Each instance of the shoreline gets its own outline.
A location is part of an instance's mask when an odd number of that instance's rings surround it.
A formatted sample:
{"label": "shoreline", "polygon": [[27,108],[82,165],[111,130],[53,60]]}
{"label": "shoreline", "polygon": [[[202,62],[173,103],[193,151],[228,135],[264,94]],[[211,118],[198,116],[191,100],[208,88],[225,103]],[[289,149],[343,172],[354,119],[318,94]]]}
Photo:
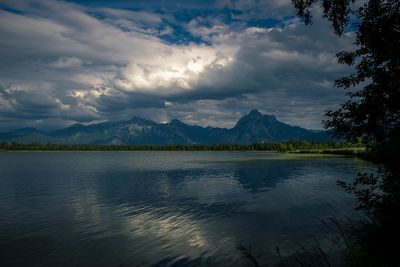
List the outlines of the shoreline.
{"label": "shoreline", "polygon": [[[51,149],[47,150],[35,149],[7,149],[9,150],[0,149],[0,153],[3,152],[37,152],[35,153],[44,152],[80,152],[78,153],[87,152],[97,152],[101,153],[110,152],[132,152],[143,153],[150,152],[148,153],[161,152],[170,152],[203,153],[207,152],[212,153],[248,153],[263,154],[267,153],[272,154],[280,154],[279,158],[280,157],[284,156],[288,159],[311,157],[336,156],[340,156],[357,157],[365,159],[370,156],[365,148],[343,148],[339,149],[320,149],[304,150],[282,151],[277,151],[239,150],[174,150],[63,150]],[[271,158],[257,158],[253,160],[273,159]]]}

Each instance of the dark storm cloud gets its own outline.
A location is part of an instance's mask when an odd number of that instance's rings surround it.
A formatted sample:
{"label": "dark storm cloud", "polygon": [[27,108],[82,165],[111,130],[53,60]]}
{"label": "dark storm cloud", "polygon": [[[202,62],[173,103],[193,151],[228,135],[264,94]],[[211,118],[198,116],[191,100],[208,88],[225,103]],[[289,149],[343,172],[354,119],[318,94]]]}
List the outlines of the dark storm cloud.
{"label": "dark storm cloud", "polygon": [[134,108],[165,108],[165,98],[153,95],[148,95],[140,93],[127,93],[117,96],[113,95],[111,96],[101,95],[98,100],[96,106],[98,111],[106,114],[110,112],[119,111],[123,111],[128,110]]}
{"label": "dark storm cloud", "polygon": [[112,4],[99,1],[88,1],[83,4],[51,0],[17,1],[4,1],[0,2],[0,76],[0,127],[4,129],[27,125],[49,128],[81,122],[128,119],[136,115],[160,121],[166,121],[175,118],[194,124],[231,127],[240,116],[254,108],[277,115],[278,119],[306,127],[320,128],[320,122],[324,110],[342,101],[343,91],[331,87],[333,80],[350,71],[337,63],[334,54],[352,44],[351,32],[339,40],[331,35],[329,25],[319,19],[310,27],[304,27],[296,17],[289,1],[215,1],[200,4],[189,1],[182,4],[172,3],[169,13],[163,6],[165,2],[153,1],[149,4],[137,2],[134,8],[131,3],[114,0]]}
{"label": "dark storm cloud", "polygon": [[31,94],[31,93],[19,90],[16,88],[0,88],[0,95],[2,98],[3,102],[9,105],[2,105],[0,110],[0,114],[7,117],[24,118],[28,119],[38,117],[36,116],[45,117],[49,117],[51,113],[57,110],[57,104],[51,100],[53,99],[45,94]]}
{"label": "dark storm cloud", "polygon": [[[293,27],[271,29],[267,31],[260,28],[253,28],[244,33],[233,34],[229,33],[227,38],[231,44],[236,44],[240,47],[232,64],[223,68],[215,68],[211,66],[203,72],[195,90],[178,94],[177,99],[217,99],[269,92],[279,94],[284,93],[287,98],[297,97],[312,98],[318,95],[324,102],[328,98],[341,96],[342,92],[332,87],[332,81],[349,71],[342,66],[337,65],[335,55],[338,46],[346,46],[351,43],[351,39],[343,40],[338,40],[325,30],[321,31],[328,25],[315,25],[310,29],[317,32],[319,40],[315,41],[315,36],[304,30],[305,26],[292,22]],[[225,38],[222,34],[214,39]]]}

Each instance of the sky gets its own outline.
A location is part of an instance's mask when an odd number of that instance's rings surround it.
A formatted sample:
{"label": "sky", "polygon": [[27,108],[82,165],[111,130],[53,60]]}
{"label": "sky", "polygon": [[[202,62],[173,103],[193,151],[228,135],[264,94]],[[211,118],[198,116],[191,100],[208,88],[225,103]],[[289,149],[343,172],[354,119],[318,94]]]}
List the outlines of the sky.
{"label": "sky", "polygon": [[282,122],[310,129],[321,129],[324,110],[337,108],[345,99],[343,89],[333,87],[334,80],[352,72],[348,67],[338,64],[335,55],[338,51],[351,49],[355,33],[348,32],[340,38],[333,35],[330,24],[321,18],[321,10],[316,7],[313,11],[314,19],[313,25],[305,26],[297,16],[289,0],[217,0],[213,1],[121,0],[110,1],[102,0],[72,1],[38,0],[0,0],[0,133],[27,126],[47,131],[66,127],[75,123],[89,124],[107,121],[128,120],[136,116],[163,123],[178,119],[190,125],[223,127],[232,128],[238,119],[254,108],[265,114],[273,114]]}

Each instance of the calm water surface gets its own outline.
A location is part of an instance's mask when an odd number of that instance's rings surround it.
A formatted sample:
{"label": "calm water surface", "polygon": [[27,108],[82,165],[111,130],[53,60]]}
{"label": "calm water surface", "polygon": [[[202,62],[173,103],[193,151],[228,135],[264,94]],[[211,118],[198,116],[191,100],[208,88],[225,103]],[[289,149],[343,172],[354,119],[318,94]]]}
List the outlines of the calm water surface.
{"label": "calm water surface", "polygon": [[275,246],[279,246],[283,255],[290,255],[297,242],[307,242],[311,235],[322,238],[322,225],[312,217],[324,218],[332,213],[330,206],[334,206],[340,212],[349,213],[355,205],[353,199],[336,186],[336,179],[349,180],[359,171],[372,170],[372,166],[366,162],[355,158],[323,157],[284,160],[274,159],[247,161],[233,159],[276,157],[271,153],[137,152],[0,152],[0,252],[3,264],[16,266],[248,266],[248,262],[237,249],[238,244],[251,245],[255,255],[260,254],[259,261],[265,265],[277,262]]}

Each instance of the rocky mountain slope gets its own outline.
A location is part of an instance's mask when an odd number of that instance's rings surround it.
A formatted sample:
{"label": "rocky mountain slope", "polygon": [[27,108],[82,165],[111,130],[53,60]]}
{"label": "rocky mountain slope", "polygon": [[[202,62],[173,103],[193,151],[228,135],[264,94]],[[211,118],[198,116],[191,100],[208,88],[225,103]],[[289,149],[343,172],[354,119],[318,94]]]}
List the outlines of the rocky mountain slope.
{"label": "rocky mountain slope", "polygon": [[204,144],[227,143],[239,143],[244,144],[256,142],[280,142],[287,141],[291,139],[299,140],[318,141],[332,141],[333,139],[325,132],[321,131],[319,132],[307,130],[297,126],[293,126],[280,122],[272,115],[264,115],[253,109],[250,113],[242,117],[233,128],[229,129],[224,128],[204,127],[188,125],[176,119],[166,124],[159,124],[152,121],[137,117],[135,117],[128,121],[108,122],[88,125],[76,124],[66,128],[47,133],[39,131],[34,128],[24,128],[8,133],[0,133],[0,140],[11,141],[22,143],[38,142],[43,143],[47,142],[65,144],[158,144],[162,145],[167,144]]}

